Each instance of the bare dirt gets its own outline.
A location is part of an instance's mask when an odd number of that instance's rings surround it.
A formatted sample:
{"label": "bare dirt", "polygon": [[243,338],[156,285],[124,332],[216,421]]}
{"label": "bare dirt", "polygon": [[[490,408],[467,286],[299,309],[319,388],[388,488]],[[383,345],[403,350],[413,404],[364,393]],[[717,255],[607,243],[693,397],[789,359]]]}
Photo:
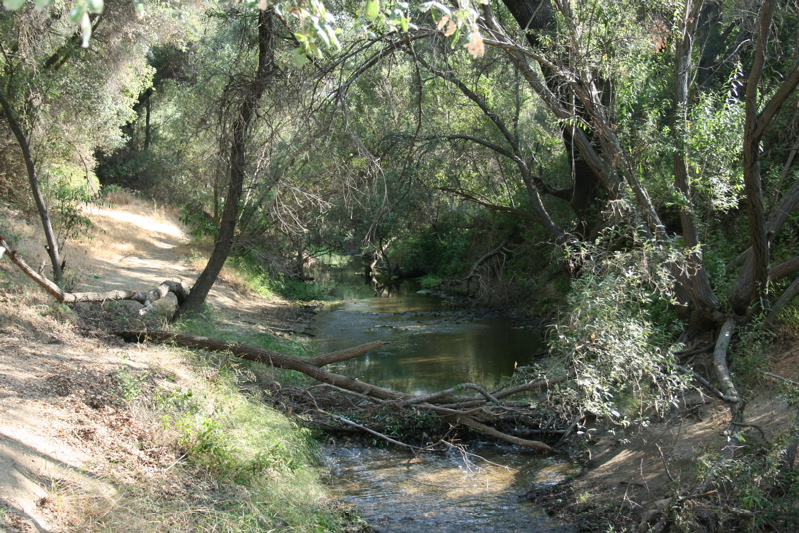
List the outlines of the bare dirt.
{"label": "bare dirt", "polygon": [[[707,499],[697,498],[708,464],[714,464],[727,446],[739,446],[739,441],[732,435],[730,407],[717,398],[704,394],[701,390],[692,392],[682,399],[680,407],[663,420],[641,427],[609,428],[586,422],[587,433],[576,443],[582,473],[566,485],[534,491],[528,497],[545,506],[550,515],[571,521],[578,531],[669,531],[675,516],[669,516],[669,509],[677,501],[723,508],[723,496],[715,491]],[[782,401],[780,383],[764,376],[761,386],[752,392],[744,410],[746,426],[740,435],[754,453],[763,453],[778,436],[793,433],[799,425],[799,412]],[[773,358],[772,371],[795,381],[799,373],[799,352],[795,339],[784,344]],[[715,522],[701,531],[722,531],[724,527]],[[694,526],[688,525],[679,530],[695,531]]]}
{"label": "bare dirt", "polygon": [[[186,491],[185,481],[175,477],[171,467],[181,459],[172,448],[159,446],[150,422],[123,400],[125,386],[153,386],[155,382],[180,384],[184,378],[179,361],[166,350],[155,346],[128,346],[103,331],[107,323],[153,328],[161,326],[174,307],[173,295],[158,303],[155,311],[140,318],[137,304],[113,302],[71,308],[56,304],[42,291],[21,275],[9,261],[0,260],[0,532],[55,532],[84,531],[92,516],[100,516],[121,505],[119,487],[156,486],[164,499]],[[626,526],[635,531],[642,514],[657,507],[664,498],[690,493],[699,461],[727,446],[730,417],[727,408],[716,399],[694,392],[675,416],[647,427],[614,432],[599,427],[580,445],[583,473],[566,486],[532,492],[529,497],[545,505],[553,516],[572,520],[577,530],[594,531]],[[192,285],[208,249],[195,248],[174,214],[133,198],[120,198],[117,205],[91,211],[92,235],[68,247],[66,275],[74,290],[148,289],[167,279]],[[209,304],[217,319],[239,327],[273,332],[302,330],[306,316],[285,302],[259,297],[226,271],[209,296]],[[747,405],[747,422],[763,431],[766,441],[796,424],[796,413],[775,397],[773,383],[764,378],[762,391]],[[32,265],[45,260],[36,222],[4,210],[0,214],[0,231]],[[799,344],[792,340],[775,349],[772,371],[787,378],[799,380]],[[152,383],[126,383],[127,371],[149,368]],[[148,531],[145,525],[128,531]]]}
{"label": "bare dirt", "polygon": [[[121,504],[118,486],[154,485],[167,496],[186,490],[169,470],[180,459],[171,448],[158,446],[152,422],[144,419],[124,398],[126,387],[147,387],[153,384],[130,379],[136,370],[149,369],[149,380],[176,386],[183,380],[180,362],[162,347],[129,346],[103,331],[108,324],[155,328],[161,326],[174,307],[174,295],[159,303],[153,312],[140,318],[134,302],[111,302],[70,307],[59,305],[22,275],[8,260],[0,260],[0,531],[19,532],[85,531],[93,516],[100,516]],[[90,211],[93,226],[90,235],[68,246],[66,275],[72,291],[122,289],[148,290],[166,279],[192,284],[207,250],[191,248],[188,236],[174,214],[155,208],[135,198],[123,198],[123,204]],[[266,331],[301,330],[304,317],[286,302],[266,299],[250,291],[229,273],[224,273],[208,299],[216,320]],[[30,265],[38,265],[45,257],[36,223],[8,210],[0,212],[0,231]],[[130,531],[148,531],[148,526],[131,526]]]}

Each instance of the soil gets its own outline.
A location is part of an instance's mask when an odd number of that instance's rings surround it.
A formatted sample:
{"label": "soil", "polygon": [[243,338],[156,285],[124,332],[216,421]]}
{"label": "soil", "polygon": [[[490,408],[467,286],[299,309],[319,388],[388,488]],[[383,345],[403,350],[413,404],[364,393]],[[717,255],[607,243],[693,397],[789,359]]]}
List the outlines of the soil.
{"label": "soil", "polygon": [[[123,400],[126,388],[182,382],[181,364],[167,351],[154,345],[127,346],[107,332],[110,326],[160,328],[175,306],[173,296],[156,303],[155,311],[140,317],[138,304],[127,302],[81,305],[74,308],[56,304],[8,261],[0,261],[0,532],[81,531],[89,515],[97,515],[119,506],[119,486],[155,485],[165,498],[185,490],[187,481],[176,478],[170,467],[180,460],[173,449],[158,446],[151,429],[154,425]],[[651,518],[666,497],[691,494],[698,460],[727,446],[730,417],[727,407],[712,397],[693,392],[668,419],[645,427],[616,432],[586,423],[583,435],[573,442],[584,471],[566,485],[536,490],[527,495],[545,506],[551,515],[571,521],[579,531],[607,531],[609,526],[636,531],[643,515]],[[191,286],[209,249],[194,246],[174,214],[134,198],[121,197],[115,205],[91,211],[92,231],[82,240],[69,246],[66,275],[73,291],[119,289],[147,290],[168,278]],[[229,272],[224,271],[208,298],[215,317],[232,327],[274,333],[303,331],[308,313],[280,300],[264,298],[250,291]],[[763,387],[747,406],[747,422],[768,441],[795,426],[797,413],[776,398],[776,384],[764,379]],[[36,223],[8,210],[0,212],[0,231],[31,265],[46,260]],[[799,343],[789,340],[774,353],[772,372],[799,381]],[[149,368],[148,382],[130,382],[128,371]]]}
{"label": "soil", "polygon": [[[149,387],[157,381],[177,387],[182,381],[180,362],[165,349],[155,346],[129,346],[107,332],[111,327],[160,328],[175,306],[174,295],[156,303],[155,311],[140,317],[140,305],[133,302],[109,302],[101,304],[60,305],[22,275],[10,261],[0,259],[0,532],[42,532],[83,531],[90,519],[120,505],[118,486],[150,486],[168,494],[189,490],[169,470],[180,459],[174,450],[151,444],[158,439],[151,432],[155,421],[147,420],[123,399],[126,387]],[[168,279],[191,285],[208,250],[192,248],[188,235],[174,214],[151,206],[135,198],[123,198],[125,204],[91,210],[91,234],[67,246],[65,279],[72,291],[108,290],[117,288],[147,290]],[[215,317],[232,327],[245,327],[279,335],[283,331],[301,331],[308,319],[304,311],[278,299],[266,299],[250,291],[229,272],[224,271],[207,301]],[[0,232],[31,266],[46,260],[36,221],[4,209],[0,213]],[[149,383],[128,379],[141,369],[148,369]],[[128,531],[148,531],[133,526]]]}
{"label": "soil", "polygon": [[[664,519],[664,509],[676,498],[697,494],[700,461],[718,456],[727,445],[731,444],[730,429],[731,416],[726,405],[719,400],[695,392],[685,398],[682,406],[664,421],[626,430],[601,428],[579,441],[577,455],[582,468],[581,474],[567,484],[533,491],[527,497],[545,506],[549,515],[571,521],[578,531],[620,531],[625,527],[630,531],[646,532],[660,519]],[[776,388],[771,389],[769,383],[764,383],[763,390],[746,406],[747,440],[757,446],[773,442],[776,436],[792,430],[797,422],[797,412],[779,399]]]}

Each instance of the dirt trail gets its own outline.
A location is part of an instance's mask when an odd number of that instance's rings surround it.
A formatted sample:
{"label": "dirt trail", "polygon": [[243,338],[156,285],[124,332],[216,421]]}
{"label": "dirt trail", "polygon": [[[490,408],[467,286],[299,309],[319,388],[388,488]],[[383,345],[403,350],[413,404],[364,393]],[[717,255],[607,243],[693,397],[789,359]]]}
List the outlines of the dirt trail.
{"label": "dirt trail", "polygon": [[[171,215],[164,211],[150,208],[140,201],[115,208],[91,209],[90,214],[94,228],[93,237],[75,245],[67,257],[67,264],[79,272],[79,282],[75,290],[149,289],[166,280],[181,281],[189,288],[198,276],[206,255],[192,248],[185,228]],[[224,274],[210,292],[208,303],[215,311],[234,310],[233,318],[245,316],[258,316],[265,307],[275,308],[272,302],[259,297],[240,284],[225,278]],[[173,298],[168,305],[175,305]]]}
{"label": "dirt trail", "polygon": [[[83,518],[65,511],[73,499],[85,507],[74,513],[86,513],[85,502],[94,502],[98,513],[113,506],[117,494],[107,475],[124,476],[127,471],[149,472],[156,477],[176,458],[167,450],[151,449],[141,452],[139,444],[149,429],[135,420],[119,395],[120,376],[133,369],[153,368],[153,362],[169,358],[156,347],[128,346],[84,324],[73,309],[57,305],[22,276],[9,261],[0,261],[0,532],[44,532],[80,531]],[[150,207],[134,198],[124,205],[90,211],[93,226],[91,238],[67,247],[67,280],[74,285],[73,290],[148,289],[169,278],[190,286],[198,275],[203,256],[193,262],[189,237],[174,215]],[[296,328],[297,314],[284,302],[263,299],[232,279],[221,279],[210,293],[209,304],[219,318],[251,328]],[[14,213],[0,213],[0,233],[15,237],[13,243],[32,265],[44,258],[34,223],[14,218]],[[135,302],[111,302],[86,306],[85,312],[111,312],[139,321]],[[163,318],[174,308],[174,295],[161,303]],[[123,467],[136,462],[136,470]]]}

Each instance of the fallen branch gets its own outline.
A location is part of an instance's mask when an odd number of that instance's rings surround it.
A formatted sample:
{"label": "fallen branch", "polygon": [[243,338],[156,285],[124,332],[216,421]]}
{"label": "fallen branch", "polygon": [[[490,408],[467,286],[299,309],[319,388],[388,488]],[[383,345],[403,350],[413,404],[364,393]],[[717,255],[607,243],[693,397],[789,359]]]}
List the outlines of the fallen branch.
{"label": "fallen branch", "polygon": [[166,281],[147,292],[141,292],[133,290],[115,290],[103,292],[80,292],[76,293],[64,292],[57,284],[40,274],[26,263],[17,252],[12,250],[10,246],[0,234],[0,248],[5,249],[9,258],[19,269],[51,295],[60,303],[97,302],[127,300],[139,302],[144,307],[139,311],[141,315],[152,309],[152,302],[163,298],[168,294],[173,292],[176,296],[180,306],[188,295],[188,291],[180,282]]}
{"label": "fallen branch", "polygon": [[473,419],[465,417],[458,417],[455,422],[465,425],[483,433],[512,444],[524,447],[540,450],[549,453],[555,453],[555,450],[549,446],[539,441],[532,441],[509,435],[501,432],[495,429],[475,421]]}
{"label": "fallen branch", "polygon": [[685,373],[690,375],[702,384],[716,396],[720,399],[724,401],[732,401],[729,397],[725,396],[724,393],[719,390],[715,387],[706,379],[702,376],[696,372],[690,369],[679,365],[674,366],[679,370]]}
{"label": "fallen branch", "polygon": [[424,448],[407,444],[392,438],[384,434],[350,420],[344,417],[320,409],[316,409],[321,413],[332,418],[355,428],[359,430],[370,434],[398,446],[408,448],[418,452],[420,451],[424,451]]}
{"label": "fallen branch", "polygon": [[[497,420],[497,416],[484,407],[489,401],[493,407],[500,406],[499,399],[514,393],[545,384],[546,380],[536,381],[492,394],[473,384],[465,384],[458,387],[477,390],[482,396],[471,401],[473,408],[467,411],[462,408],[452,408],[431,403],[432,399],[441,398],[439,394],[421,396],[398,392],[361,381],[356,378],[333,373],[323,369],[324,365],[351,359],[387,344],[383,341],[377,341],[359,346],[310,358],[303,358],[259,348],[246,344],[199,336],[159,331],[138,330],[114,332],[130,343],[150,341],[174,344],[190,348],[229,353],[241,358],[275,367],[301,372],[325,384],[352,392],[362,397],[375,398],[387,402],[394,402],[398,408],[409,405],[428,410],[448,419],[509,443],[551,453],[555,452],[553,448],[541,442],[524,439],[503,433],[481,422]],[[351,424],[342,419],[343,423]]]}
{"label": "fallen branch", "polygon": [[769,372],[763,371],[761,373],[769,377],[780,380],[787,383],[797,386],[799,386],[799,382],[794,381],[789,379]]}

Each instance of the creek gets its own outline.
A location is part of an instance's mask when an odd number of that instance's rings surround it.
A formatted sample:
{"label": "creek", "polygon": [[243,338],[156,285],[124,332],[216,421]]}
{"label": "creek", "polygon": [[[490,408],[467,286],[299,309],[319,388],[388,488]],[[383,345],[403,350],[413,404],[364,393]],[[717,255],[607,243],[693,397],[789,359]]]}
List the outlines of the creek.
{"label": "creek", "polygon": [[[545,348],[540,333],[518,317],[460,311],[452,307],[450,299],[424,291],[410,282],[377,295],[351,268],[315,270],[316,281],[335,286],[339,301],[324,306],[315,316],[311,328],[317,353],[324,353],[378,340],[390,341],[388,345],[353,360],[337,364],[331,371],[356,376],[361,380],[400,391],[418,394],[434,392],[470,381],[490,388],[511,375],[515,366],[528,364]],[[332,491],[341,499],[352,504],[377,532],[388,533],[472,532],[499,533],[551,531],[564,533],[572,530],[549,519],[541,509],[519,497],[539,485],[558,482],[575,469],[565,458],[548,457],[513,446],[471,445],[466,454],[457,450],[416,456],[398,448],[376,448],[346,443],[326,445],[325,459],[331,474]]]}

